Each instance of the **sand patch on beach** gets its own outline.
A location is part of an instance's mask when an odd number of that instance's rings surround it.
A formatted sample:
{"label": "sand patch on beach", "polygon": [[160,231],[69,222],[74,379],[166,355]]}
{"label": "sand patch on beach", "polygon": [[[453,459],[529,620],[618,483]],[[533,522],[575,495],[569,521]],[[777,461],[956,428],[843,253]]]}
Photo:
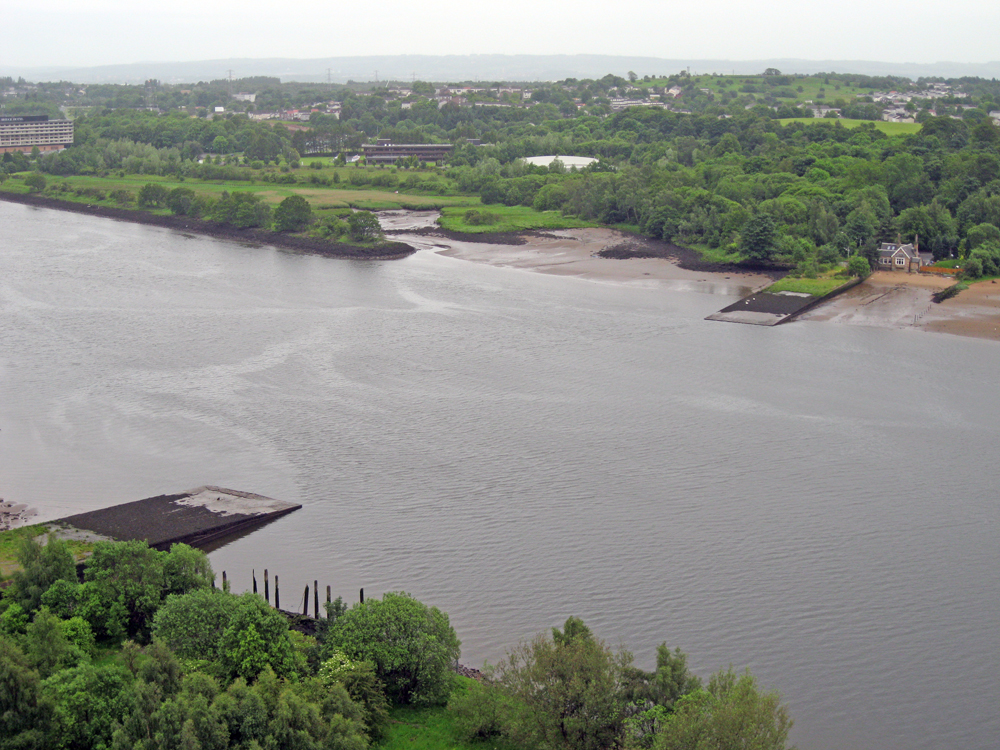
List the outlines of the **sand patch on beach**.
{"label": "sand patch on beach", "polygon": [[1000,285],[981,281],[955,297],[938,304],[931,299],[934,292],[955,284],[954,279],[928,275],[881,272],[876,272],[863,283],[800,317],[801,321],[824,321],[845,324],[884,328],[907,328],[1000,340]]}
{"label": "sand patch on beach", "polygon": [[773,281],[766,275],[749,271],[717,272],[682,269],[676,262],[662,258],[613,259],[597,257],[598,252],[629,239],[623,233],[607,228],[588,228],[552,231],[541,235],[529,235],[524,245],[505,245],[463,241],[443,237],[403,235],[401,239],[421,249],[429,249],[445,256],[502,267],[514,268],[549,274],[574,277],[597,282],[620,283],[735,296],[743,296]]}

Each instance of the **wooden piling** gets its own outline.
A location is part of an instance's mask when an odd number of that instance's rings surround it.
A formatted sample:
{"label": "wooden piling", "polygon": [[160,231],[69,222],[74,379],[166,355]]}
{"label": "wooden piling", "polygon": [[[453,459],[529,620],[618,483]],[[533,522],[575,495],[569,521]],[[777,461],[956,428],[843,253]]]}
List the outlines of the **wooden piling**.
{"label": "wooden piling", "polygon": [[270,605],[269,587],[268,570],[264,568],[264,593],[265,601]]}
{"label": "wooden piling", "polygon": [[258,593],[257,581],[255,575],[255,571],[256,570],[252,569],[252,579],[253,593]]}
{"label": "wooden piling", "polygon": [[309,587],[307,584],[305,587],[303,605],[303,616],[308,616],[309,596]]}
{"label": "wooden piling", "polygon": [[314,580],[313,590],[314,594],[314,617],[319,620],[319,595],[318,582]]}
{"label": "wooden piling", "polygon": [[364,602],[364,590],[363,586],[360,590],[360,603],[363,604]]}
{"label": "wooden piling", "polygon": [[279,578],[277,573],[274,578],[275,584],[275,608],[280,610],[279,595]]}
{"label": "wooden piling", "polygon": [[222,587],[223,591],[228,593],[229,589],[228,584],[226,571],[222,571]]}

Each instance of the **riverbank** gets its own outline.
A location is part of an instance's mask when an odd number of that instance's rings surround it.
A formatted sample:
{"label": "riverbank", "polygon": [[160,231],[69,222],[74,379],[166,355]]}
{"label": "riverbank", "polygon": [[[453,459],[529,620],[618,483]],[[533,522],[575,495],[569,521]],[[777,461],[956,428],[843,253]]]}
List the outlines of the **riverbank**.
{"label": "riverbank", "polygon": [[666,287],[675,290],[744,296],[770,283],[782,273],[771,270],[758,270],[704,263],[695,251],[657,241],[640,238],[609,228],[589,228],[528,232],[496,237],[455,235],[433,227],[424,226],[398,232],[409,244],[450,257],[489,265],[578,278],[592,281]]}
{"label": "riverbank", "polygon": [[0,498],[0,531],[5,531],[22,526],[30,519],[37,515],[36,511],[23,504],[17,504],[5,501]]}
{"label": "riverbank", "polygon": [[390,260],[404,258],[416,251],[415,247],[401,242],[392,242],[381,248],[368,248],[340,243],[333,243],[317,238],[297,236],[251,228],[243,229],[178,215],[160,215],[138,210],[125,209],[59,200],[45,196],[0,191],[0,200],[41,208],[45,208],[176,230],[246,244],[275,246],[288,251],[334,258],[374,260]]}
{"label": "riverbank", "polygon": [[939,304],[932,301],[932,294],[955,283],[953,279],[928,275],[878,271],[859,285],[836,298],[800,316],[800,321],[825,322],[881,328],[921,330],[977,338],[1000,340],[1000,284],[990,281],[975,283],[958,295]]}

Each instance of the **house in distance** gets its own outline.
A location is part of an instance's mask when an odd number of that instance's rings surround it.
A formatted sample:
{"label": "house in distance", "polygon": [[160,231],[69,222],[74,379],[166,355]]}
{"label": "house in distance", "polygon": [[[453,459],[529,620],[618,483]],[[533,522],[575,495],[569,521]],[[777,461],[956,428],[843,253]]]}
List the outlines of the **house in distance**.
{"label": "house in distance", "polygon": [[919,251],[919,240],[916,244],[882,243],[878,251],[878,266],[880,270],[889,270],[913,272],[918,272],[921,265],[929,265],[933,262],[931,258],[923,259]]}

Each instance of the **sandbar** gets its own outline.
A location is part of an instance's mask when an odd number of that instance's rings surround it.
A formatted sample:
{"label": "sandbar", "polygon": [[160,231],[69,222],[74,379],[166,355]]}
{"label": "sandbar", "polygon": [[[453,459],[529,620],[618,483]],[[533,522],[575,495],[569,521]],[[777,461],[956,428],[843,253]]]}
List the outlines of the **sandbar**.
{"label": "sandbar", "polygon": [[489,265],[578,278],[595,282],[635,285],[734,296],[744,296],[773,282],[773,274],[741,270],[712,271],[683,269],[678,261],[662,258],[615,259],[598,257],[596,253],[631,239],[629,235],[606,227],[562,230],[527,234],[524,244],[496,244],[436,235],[405,235],[401,237],[407,244],[445,256]]}

